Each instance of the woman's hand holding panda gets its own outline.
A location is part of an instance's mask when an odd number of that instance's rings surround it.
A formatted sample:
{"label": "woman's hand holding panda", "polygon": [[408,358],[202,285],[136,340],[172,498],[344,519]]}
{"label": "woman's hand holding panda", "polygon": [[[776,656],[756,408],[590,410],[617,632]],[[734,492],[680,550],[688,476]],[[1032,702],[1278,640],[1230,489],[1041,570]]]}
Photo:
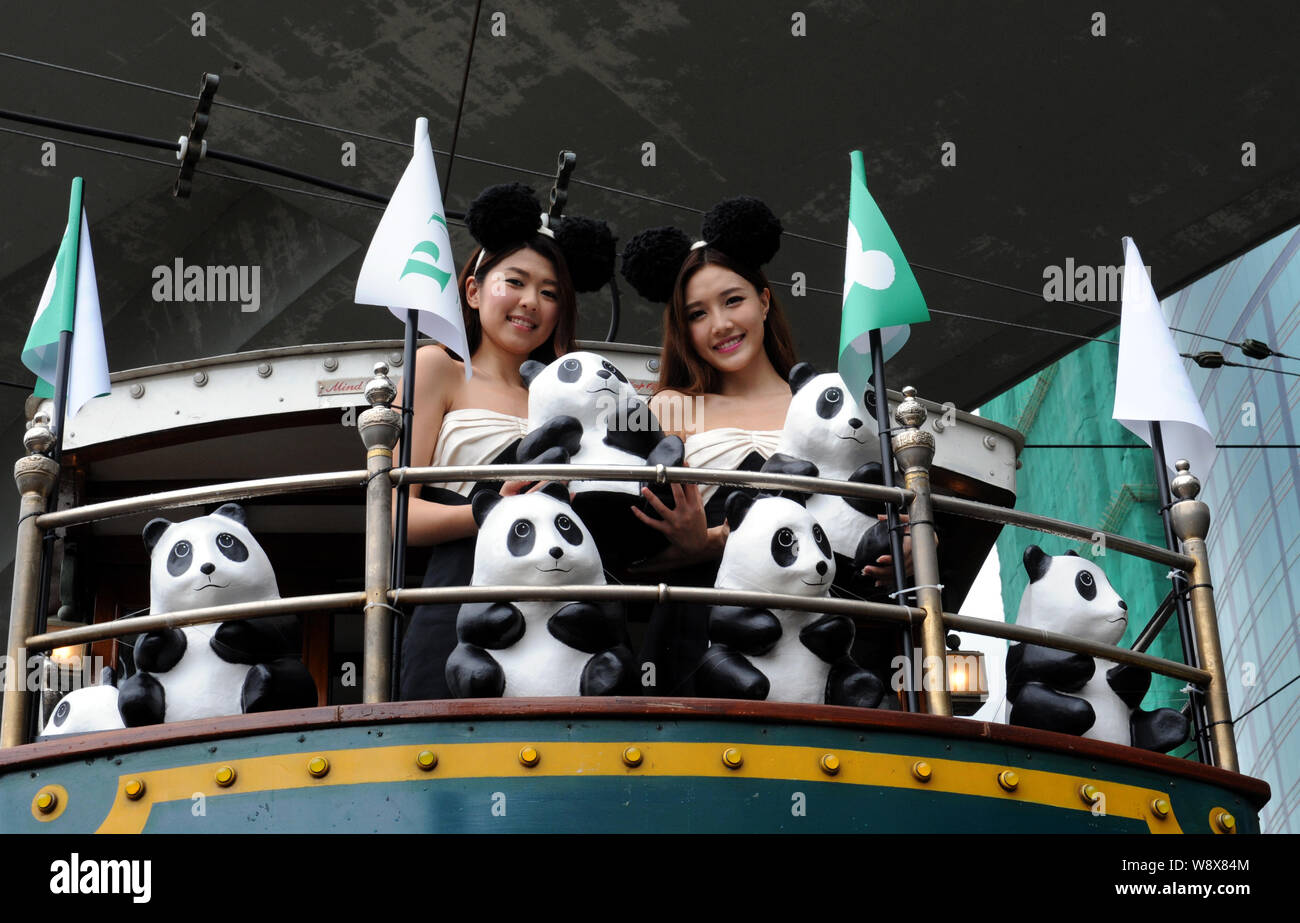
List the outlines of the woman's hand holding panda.
{"label": "woman's hand holding panda", "polygon": [[728,533],[726,524],[709,529],[703,505],[697,484],[671,484],[673,507],[668,507],[647,487],[641,489],[643,497],[660,518],[652,517],[635,507],[631,510],[641,522],[666,536],[671,543],[669,548],[647,561],[630,568],[633,573],[665,569],[721,557]]}
{"label": "woman's hand holding panda", "polygon": [[[890,587],[894,586],[893,560],[892,555],[887,554],[878,557],[876,565],[867,566],[862,569],[863,576],[876,577],[876,587]],[[912,549],[910,529],[905,527],[903,541],[904,563],[904,572],[910,575],[912,571]],[[906,526],[909,520],[908,514],[900,514],[899,518],[900,524]],[[879,520],[884,521],[888,518],[883,514],[876,514]],[[938,543],[938,537],[936,533],[935,540],[936,547]]]}

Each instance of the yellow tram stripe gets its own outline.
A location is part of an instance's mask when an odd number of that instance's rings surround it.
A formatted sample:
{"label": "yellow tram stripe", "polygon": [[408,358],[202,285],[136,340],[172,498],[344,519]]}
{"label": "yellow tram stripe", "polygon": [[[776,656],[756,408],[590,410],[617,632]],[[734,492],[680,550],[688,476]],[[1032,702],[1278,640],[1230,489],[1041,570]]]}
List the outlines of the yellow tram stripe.
{"label": "yellow tram stripe", "polygon": [[[485,743],[375,747],[282,754],[123,774],[118,780],[116,799],[97,833],[139,833],[144,829],[153,804],[237,794],[332,786],[439,779],[586,776],[725,777],[870,786],[994,798],[1142,820],[1152,833],[1181,833],[1170,793],[1103,780],[1004,765],[860,751],[830,751],[824,748],[744,744],[670,742],[538,742],[532,745],[540,759],[531,768],[521,763],[521,741]],[[127,798],[124,784],[133,778],[145,782],[145,794],[138,801]],[[216,784],[216,772],[225,765],[236,770],[236,780],[226,788]],[[998,774],[1012,768],[1020,781],[1012,792],[999,786]],[[318,778],[308,772],[308,763],[318,756],[328,760],[328,771]],[[436,768],[420,769],[416,758],[423,749],[436,753]],[[928,782],[919,781],[911,771],[919,759],[932,769]],[[1079,795],[1083,785],[1093,785],[1102,798],[1093,806]],[[639,748],[643,759],[636,767],[625,764],[623,756],[628,747]],[[729,768],[721,757],[725,750],[740,751],[740,768]],[[823,767],[823,758],[829,751],[838,758],[839,770],[832,776]],[[1168,816],[1161,819],[1151,808],[1157,798],[1170,804]]]}

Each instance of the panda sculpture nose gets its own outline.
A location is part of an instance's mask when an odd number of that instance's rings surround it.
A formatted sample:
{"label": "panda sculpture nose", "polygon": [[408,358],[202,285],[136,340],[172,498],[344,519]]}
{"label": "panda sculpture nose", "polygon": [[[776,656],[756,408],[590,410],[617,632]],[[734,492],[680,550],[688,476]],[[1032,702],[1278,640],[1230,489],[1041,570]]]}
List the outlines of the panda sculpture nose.
{"label": "panda sculpture nose", "polygon": [[1120,600],[1118,604],[1122,610],[1127,611],[1127,606],[1124,600]]}
{"label": "panda sculpture nose", "polygon": [[859,428],[863,425],[862,421],[856,418],[852,418],[848,420],[848,424],[851,428],[855,429]]}
{"label": "panda sculpture nose", "polygon": [[205,575],[211,575],[215,570],[215,565],[209,562],[205,562],[200,568],[201,572]]}
{"label": "panda sculpture nose", "polygon": [[816,565],[816,569],[819,575],[824,576],[826,573],[828,568],[825,561],[818,561]]}
{"label": "panda sculpture nose", "polygon": [[597,371],[597,376],[603,379],[609,379],[611,376],[611,374],[608,370],[602,369]]}
{"label": "panda sculpture nose", "polygon": [[558,560],[563,556],[563,550],[558,546],[553,546],[548,552],[552,558]]}

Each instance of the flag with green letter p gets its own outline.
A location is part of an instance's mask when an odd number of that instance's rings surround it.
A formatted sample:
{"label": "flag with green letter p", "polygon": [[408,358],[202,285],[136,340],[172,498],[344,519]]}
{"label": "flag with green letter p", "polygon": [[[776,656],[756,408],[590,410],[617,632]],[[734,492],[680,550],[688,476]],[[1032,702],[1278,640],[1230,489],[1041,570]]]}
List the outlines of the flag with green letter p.
{"label": "flag with green letter p", "polygon": [[109,371],[87,218],[82,204],[84,180],[77,176],[72,183],[67,225],[53,266],[41,296],[33,323],[22,351],[21,362],[39,378],[33,392],[39,398],[55,397],[58,349],[61,333],[71,332],[66,418],[71,420],[88,400],[110,393]]}
{"label": "flag with green letter p", "polygon": [[872,377],[869,332],[880,328],[884,357],[886,361],[899,351],[908,337],[908,324],[929,321],[929,313],[917,281],[883,215],[867,190],[862,151],[853,151],[851,155],[851,187],[838,371],[853,395],[860,401]]}

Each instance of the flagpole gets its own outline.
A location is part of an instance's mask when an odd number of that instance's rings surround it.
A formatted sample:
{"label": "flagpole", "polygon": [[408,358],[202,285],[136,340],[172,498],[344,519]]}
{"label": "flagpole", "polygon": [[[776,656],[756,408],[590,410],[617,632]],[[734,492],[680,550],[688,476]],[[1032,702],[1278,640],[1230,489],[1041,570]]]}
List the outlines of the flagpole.
{"label": "flagpole", "polygon": [[[1155,476],[1166,545],[1169,550],[1177,552],[1171,518],[1170,503],[1171,496],[1160,421],[1150,421],[1151,446],[1155,467]],[[1187,601],[1176,584],[1174,599],[1184,662],[1190,666],[1199,667],[1200,661]],[[1213,761],[1210,745],[1205,733],[1207,723],[1200,691],[1192,687],[1189,692],[1193,727],[1198,757],[1203,764],[1212,765]],[[1176,574],[1174,580],[1180,580],[1182,575]]]}
{"label": "flagpole", "polygon": [[[403,357],[402,430],[399,458],[399,467],[404,469],[410,466],[415,382],[415,356],[418,331],[418,311],[408,308],[405,320]],[[397,591],[405,587],[408,510],[411,485],[407,485],[398,490],[395,518],[395,531],[390,585]],[[391,647],[391,677],[390,700],[397,701],[400,689],[400,647],[402,627],[399,619],[395,619]]]}
{"label": "flagpole", "polygon": [[[894,474],[895,466],[890,432],[888,395],[885,384],[883,348],[880,328],[869,331],[873,382],[876,398],[876,419],[879,436],[884,487],[891,488],[896,486]],[[896,590],[901,591],[906,585],[906,570],[904,561],[903,540],[900,529],[897,507],[888,503],[886,515],[891,547]],[[907,666],[904,671],[903,688],[905,692],[907,711],[916,712],[920,708],[910,675],[914,662],[914,647],[910,622],[902,630],[903,648]],[[900,594],[896,599],[901,606],[906,604],[906,597]]]}

